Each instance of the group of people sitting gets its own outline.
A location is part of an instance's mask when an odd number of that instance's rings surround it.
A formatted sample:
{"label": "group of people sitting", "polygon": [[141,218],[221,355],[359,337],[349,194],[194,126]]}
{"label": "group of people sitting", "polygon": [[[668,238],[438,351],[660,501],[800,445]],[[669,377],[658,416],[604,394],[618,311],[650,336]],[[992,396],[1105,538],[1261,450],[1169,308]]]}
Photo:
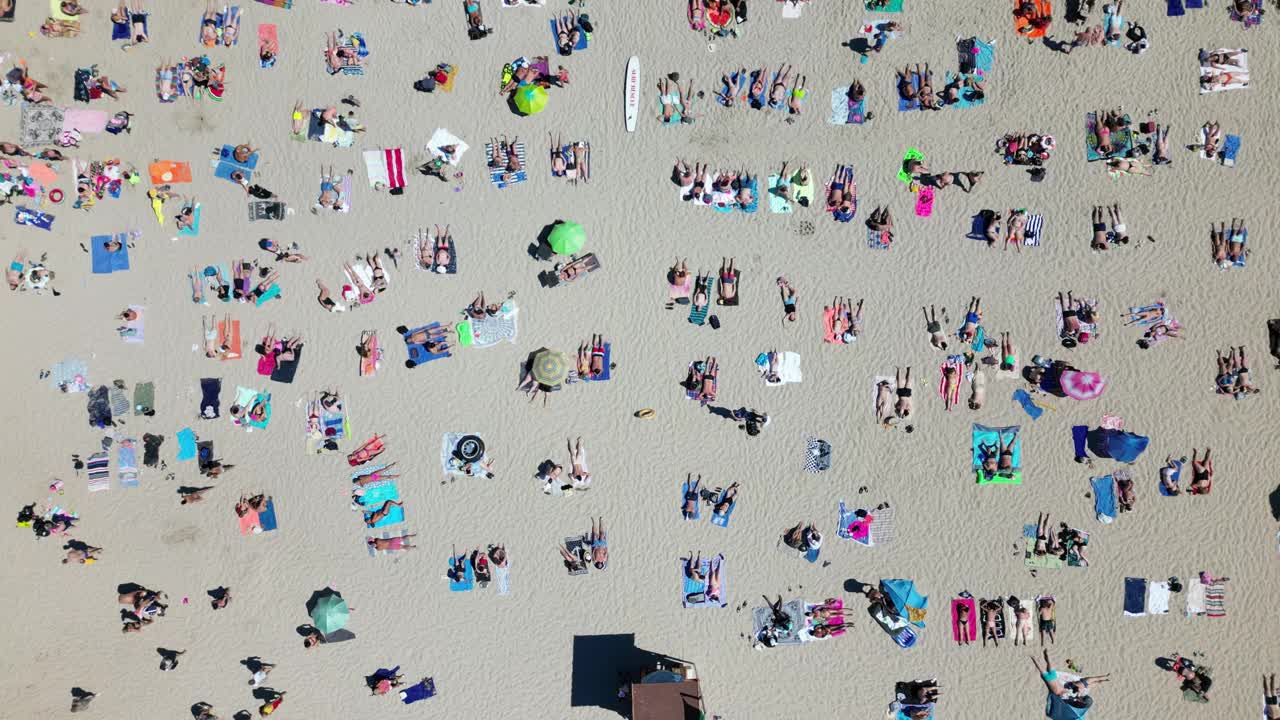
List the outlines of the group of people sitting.
{"label": "group of people sitting", "polygon": [[1238,347],[1229,347],[1229,353],[1225,356],[1218,350],[1217,361],[1216,390],[1218,394],[1231,396],[1238,400],[1259,393],[1260,389],[1253,385],[1250,378],[1250,372],[1243,345]]}
{"label": "group of people sitting", "polygon": [[[22,507],[18,514],[16,523],[20,527],[30,527],[38,539],[52,535],[61,535],[67,533],[80,518],[70,515],[57,508],[53,508],[38,514],[35,511],[37,504],[33,503]],[[89,548],[94,551],[100,551],[102,548]]]}
{"label": "group of people sitting", "polygon": [[1007,133],[997,142],[995,152],[1002,155],[1005,165],[1031,166],[1035,168],[1039,168],[1050,159],[1051,154],[1056,146],[1056,141],[1052,136],[1029,132],[1019,132],[1017,133]]}
{"label": "group of people sitting", "polygon": [[[324,309],[330,312],[341,312],[372,303],[382,293],[389,288],[385,267],[381,264],[380,253],[376,250],[365,255],[362,263],[359,259],[355,265],[346,260],[342,263],[347,282],[340,287],[340,302],[334,300],[328,287],[317,277],[316,282],[319,291],[317,300]],[[397,257],[392,255],[393,260]]]}
{"label": "group of people sitting", "polygon": [[46,258],[44,252],[38,261],[33,261],[28,258],[25,250],[18,250],[10,264],[5,271],[7,283],[11,291],[30,291],[38,294],[49,288],[56,297],[61,293],[48,285],[56,275],[44,265]]}
{"label": "group of people sitting", "polygon": [[[807,76],[793,70],[791,64],[783,64],[770,76],[766,67],[750,70],[742,66],[736,71],[724,74],[721,79],[722,86],[715,94],[716,99],[723,107],[732,108],[743,102],[748,109],[785,110],[789,116],[795,116],[801,114],[806,93]],[[795,122],[793,117],[788,117],[788,122]]]}
{"label": "group of people sitting", "polygon": [[157,617],[163,617],[167,609],[167,605],[161,601],[168,599],[165,593],[144,588],[140,588],[135,590],[119,594],[119,603],[128,607],[121,610],[122,628],[122,633],[133,633],[140,632]]}
{"label": "group of people sitting", "polygon": [[738,36],[736,25],[747,22],[747,0],[688,0],[687,19],[692,30],[719,37]]}
{"label": "group of people sitting", "polygon": [[934,708],[940,696],[940,688],[936,679],[902,682],[895,683],[895,699],[889,706],[890,717],[905,718],[909,720],[928,720],[933,717]]}
{"label": "group of people sitting", "polygon": [[1052,531],[1049,513],[1042,513],[1038,515],[1033,553],[1037,557],[1053,555],[1072,565],[1088,566],[1088,560],[1084,552],[1089,542],[1088,535],[1061,522],[1056,531]]}

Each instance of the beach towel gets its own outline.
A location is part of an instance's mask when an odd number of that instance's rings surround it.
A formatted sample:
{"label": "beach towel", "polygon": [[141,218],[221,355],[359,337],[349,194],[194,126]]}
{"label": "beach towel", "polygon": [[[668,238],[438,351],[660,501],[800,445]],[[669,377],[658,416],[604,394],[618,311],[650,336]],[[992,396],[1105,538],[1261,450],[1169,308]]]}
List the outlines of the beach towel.
{"label": "beach towel", "polygon": [[356,51],[356,56],[343,58],[339,69],[335,70],[328,62],[328,57],[324,57],[324,66],[327,73],[331,75],[340,74],[358,76],[364,74],[365,66],[369,53],[366,40],[360,32],[354,32],[346,34],[339,30],[337,34],[337,44],[339,48]]}
{"label": "beach towel", "polygon": [[231,145],[223,145],[211,161],[215,177],[228,180],[239,184],[239,181],[232,177],[234,173],[239,173],[245,181],[251,181],[259,159],[258,152],[252,153],[246,161],[242,163],[237,161],[234,155],[235,147]]}
{"label": "beach towel", "polygon": [[492,574],[497,588],[496,593],[499,596],[510,596],[510,560],[503,567],[495,564],[492,567]]}
{"label": "beach towel", "polygon": [[1066,566],[1065,562],[1061,557],[1051,554],[1035,555],[1036,531],[1036,524],[1028,524],[1023,527],[1024,546],[1024,565],[1033,568],[1060,569]]}
{"label": "beach towel", "polygon": [[[563,544],[570,554],[576,558],[582,557],[582,549],[588,546],[586,536],[566,537]],[[572,576],[588,574],[588,563],[583,562],[581,567],[575,570],[570,570],[568,574]]]}
{"label": "beach towel", "polygon": [[[952,407],[959,406],[961,389],[965,375],[965,365],[963,356],[949,356],[940,366],[938,392],[945,402],[949,401]],[[954,369],[957,380],[952,388],[950,399],[946,395],[946,381],[945,376],[947,368]]]}
{"label": "beach towel", "polygon": [[155,387],[153,382],[141,382],[135,385],[133,400],[133,408],[135,416],[153,416],[155,411],[154,409],[155,397]]}
{"label": "beach towel", "polygon": [[412,368],[426,363],[444,358],[451,357],[449,346],[445,345],[442,352],[432,353],[428,351],[425,344],[410,344],[409,338],[416,333],[423,330],[429,331],[440,326],[439,322],[418,328],[407,329],[401,334],[406,346],[407,354],[406,367]]}
{"label": "beach towel", "polygon": [[[1045,37],[1048,27],[1038,28],[1032,26],[1028,17],[1021,14],[1014,14],[1015,30],[1019,36],[1032,39]],[[1034,0],[1036,16],[1051,16],[1052,7],[1049,0]],[[1015,0],[1014,6],[1016,10],[1022,4],[1022,0]]]}
{"label": "beach towel", "polygon": [[106,386],[101,385],[89,391],[86,406],[90,427],[105,428],[112,425],[112,415],[109,398],[109,393]]}
{"label": "beach towel", "polygon": [[495,149],[492,144],[486,143],[485,148],[486,163],[491,183],[500,189],[527,181],[527,174],[525,160],[525,143],[515,143],[515,149],[521,170],[509,173],[504,166],[496,168],[492,166]]}
{"label": "beach towel", "polygon": [[[435,262],[435,239],[428,233],[420,232],[414,235],[412,242],[412,248],[414,255],[416,267],[421,270],[443,274],[458,274],[456,241],[449,240],[449,251],[450,261],[448,265],[441,266]],[[430,247],[429,255],[432,259],[430,265],[423,265],[420,261],[424,244]]]}
{"label": "beach towel", "polygon": [[[988,81],[994,62],[995,43],[984,42],[975,37],[960,42],[960,49],[963,54],[962,68],[970,68],[969,72],[964,74],[955,74],[948,70],[944,77],[944,87],[954,82],[962,82],[967,75],[973,75],[979,81]],[[957,109],[965,109],[979,106],[985,104],[985,95],[978,96],[962,87],[958,93],[957,100],[948,106]]]}
{"label": "beach towel", "polygon": [[926,218],[931,217],[935,192],[933,186],[925,186],[921,186],[917,192],[917,197],[914,210],[917,217]]}
{"label": "beach towel", "polygon": [[833,88],[831,95],[831,113],[829,117],[829,124],[865,124],[866,120],[866,102],[865,98],[855,102],[848,97],[848,88]]}
{"label": "beach towel", "polygon": [[[471,346],[478,348],[490,347],[502,342],[516,342],[518,335],[518,326],[517,322],[518,310],[513,301],[509,300],[503,303],[503,309],[497,315],[480,318],[473,318],[468,321],[471,331]],[[608,380],[608,347],[606,344],[605,377],[599,379]],[[592,378],[582,378],[587,381]]]}
{"label": "beach towel", "polygon": [[[359,504],[363,510],[366,524],[372,512],[378,510],[388,501],[400,499],[397,486],[394,482],[386,482],[381,484],[369,485],[364,488],[365,492],[359,497]],[[379,528],[403,522],[405,518],[403,507],[397,505],[389,508],[385,517],[373,525],[372,528]]]}
{"label": "beach towel", "polygon": [[[680,499],[680,505],[681,513],[685,520],[698,520],[701,516],[701,504],[696,492],[692,490],[695,480],[688,479],[682,483],[682,487]],[[685,509],[686,504],[691,502],[693,505],[693,509],[691,513]]]}
{"label": "beach towel", "polygon": [[23,102],[21,106],[20,117],[20,139],[19,144],[23,146],[46,145],[57,144],[63,132],[65,109],[46,104],[33,104]]}
{"label": "beach towel", "polygon": [[904,0],[888,0],[882,4],[871,0],[864,0],[864,6],[866,10],[870,11],[892,13],[899,13],[903,12]]}
{"label": "beach towel", "polygon": [[87,364],[82,360],[73,356],[69,356],[61,361],[54,364],[50,370],[49,383],[50,387],[69,393],[86,392],[89,388],[87,376],[88,372]]}
{"label": "beach towel", "polygon": [[277,49],[270,59],[263,59],[260,52],[259,59],[261,68],[267,68],[274,67],[279,58],[278,51],[279,53],[278,32],[277,25],[269,23],[259,23],[257,33],[260,48],[267,46],[273,46]]}
{"label": "beach towel", "polygon": [[1171,595],[1170,584],[1166,581],[1159,581],[1157,582],[1152,582],[1148,585],[1147,606],[1146,610],[1149,615],[1167,615],[1169,611],[1169,603]]}
{"label": "beach towel", "polygon": [[1098,521],[1108,525],[1115,520],[1117,513],[1117,506],[1115,482],[1112,475],[1092,478],[1091,483],[1094,498],[1095,512]]}
{"label": "beach towel", "polygon": [[1088,112],[1086,116],[1085,128],[1086,158],[1089,162],[1105,160],[1114,157],[1122,157],[1127,156],[1134,146],[1136,137],[1131,124],[1123,129],[1110,131],[1112,150],[1111,154],[1104,154],[1098,149],[1097,118],[1097,112]]}
{"label": "beach towel", "polygon": [[197,454],[196,435],[190,428],[184,428],[176,433],[176,437],[178,445],[176,456],[176,461],[184,461],[195,459]]}
{"label": "beach towel", "polygon": [[810,474],[816,474],[831,469],[831,446],[827,441],[811,436],[805,439],[803,469]]}
{"label": "beach towel", "polygon": [[1034,420],[1038,419],[1043,414],[1044,409],[1036,404],[1030,394],[1025,389],[1019,389],[1014,391],[1012,398],[1013,401],[1021,406],[1024,411]]}
{"label": "beach towel", "polygon": [[770,212],[774,214],[790,214],[794,211],[792,205],[786,198],[782,196],[782,193],[788,185],[790,181],[782,181],[778,175],[770,175],[767,181],[767,187],[768,191]]}
{"label": "beach towel", "polygon": [[1027,247],[1036,247],[1041,246],[1044,220],[1043,215],[1037,214],[1028,214],[1024,228],[1024,239],[1022,244]]}
{"label": "beach towel", "polygon": [[[132,40],[133,35],[132,28],[132,16],[135,14],[142,14],[142,19],[141,23],[144,34],[148,32],[148,25],[149,13],[144,12],[138,13],[134,12],[126,6],[126,20],[123,22],[118,22],[112,21],[111,41],[126,40]],[[130,46],[126,45],[126,49]]]}
{"label": "beach towel", "polygon": [[[770,382],[767,378],[765,382],[766,386],[775,387],[791,383],[802,383],[801,356],[796,352],[782,352],[778,362],[778,381]],[[769,366],[768,353],[761,353],[756,359],[757,370],[763,376],[768,372]]]}
{"label": "beach towel", "polygon": [[[575,51],[579,51],[587,49],[589,45],[590,34],[579,24],[574,27],[578,32],[578,38],[576,44],[571,48]],[[559,41],[556,24],[556,20],[552,18],[549,22],[552,41],[552,47],[553,51],[559,52]]]}
{"label": "beach towel", "polygon": [[148,165],[149,176],[153,185],[191,183],[192,179],[190,163],[186,162],[168,161],[158,160]]}
{"label": "beach towel", "polygon": [[[1207,76],[1229,74],[1231,81],[1223,85],[1209,85],[1201,84],[1199,92],[1202,94],[1247,88],[1249,79],[1248,52],[1243,49],[1220,48],[1212,52],[1219,53],[1238,53],[1239,58],[1235,65],[1210,65],[1202,59],[1200,65],[1200,76],[1203,78]],[[1207,53],[1202,51],[1201,59],[1207,57]]]}
{"label": "beach towel", "polygon": [[[1171,461],[1175,468],[1170,473],[1170,478],[1173,484],[1177,486],[1180,480],[1180,473],[1185,459]],[[1160,495],[1166,497],[1176,496],[1166,489],[1161,477],[1157,481],[1157,489]],[[1161,472],[1163,475],[1163,468]]]}
{"label": "beach towel", "polygon": [[[998,607],[995,616],[995,638],[1002,641],[1006,636],[1006,605],[1002,598],[994,599],[979,599],[977,605],[980,608],[988,603],[995,603]],[[982,624],[984,633],[986,632],[985,627],[985,619],[980,612],[971,614],[970,619],[970,625]]]}
{"label": "beach towel", "polygon": [[[456,166],[470,146],[443,128],[436,128],[426,147],[432,156],[444,159],[452,165]],[[452,145],[457,146],[450,160],[441,148]]]}
{"label": "beach towel", "polygon": [[145,339],[145,306],[135,305],[129,305],[128,308],[136,313],[136,319],[126,321],[122,327],[118,328],[120,336],[124,342],[132,344],[142,344]]}
{"label": "beach towel", "polygon": [[837,536],[843,539],[851,539],[865,546],[872,546],[872,540],[870,529],[876,517],[871,512],[864,509],[850,510],[841,499],[838,506]]}
{"label": "beach towel", "polygon": [[1218,155],[1220,163],[1226,167],[1235,167],[1242,141],[1239,135],[1227,134],[1224,140]]}
{"label": "beach towel", "polygon": [[602,360],[603,368],[602,372],[596,377],[591,377],[590,375],[582,376],[579,379],[585,382],[604,382],[611,379],[611,343],[606,342],[603,346],[603,356]]}
{"label": "beach towel", "polygon": [[[287,361],[278,361],[269,373],[269,377],[272,381],[284,384],[289,384],[293,382],[297,372],[304,346],[299,344],[294,350],[294,359]],[[283,348],[283,343],[277,342],[277,348]]]}
{"label": "beach towel", "polygon": [[110,461],[107,452],[99,452],[89,456],[85,462],[87,474],[88,491],[92,493],[111,489],[109,465]]}
{"label": "beach towel", "polygon": [[[109,236],[103,235],[90,237],[90,242],[92,273],[97,274],[107,274],[126,271],[130,269],[128,252],[128,245],[130,238],[128,233],[121,233]],[[117,239],[120,243],[120,249],[113,251],[108,250],[106,244]]]}
{"label": "beach towel", "polygon": [[406,183],[403,161],[403,150],[399,147],[379,150],[369,150],[363,152],[363,158],[366,166],[370,187],[376,189],[394,189],[403,188]]}
{"label": "beach towel", "polygon": [[705,325],[707,316],[709,311],[710,304],[699,306],[691,302],[688,318],[689,323],[699,326]]}
{"label": "beach towel", "polygon": [[[693,580],[687,571],[688,564],[692,562],[692,558],[683,558],[678,561],[680,574],[683,582],[681,602],[684,608],[704,607],[724,607],[727,603],[723,600],[723,596],[725,588],[724,561],[723,555],[718,555],[714,560],[720,569],[720,583],[721,598],[711,599],[707,594],[708,584],[704,581]],[[708,577],[713,562],[712,558],[702,558],[698,572],[704,577]]]}
{"label": "beach towel", "polygon": [[192,208],[192,221],[190,226],[184,227],[178,230],[177,234],[180,236],[198,236],[200,231],[201,211],[201,203],[196,203]]}
{"label": "beach towel", "polygon": [[1197,578],[1193,578],[1186,585],[1186,594],[1184,616],[1191,617],[1206,614],[1207,610],[1206,606],[1207,602],[1207,586]]}
{"label": "beach towel", "polygon": [[50,231],[56,216],[18,205],[15,209],[14,220],[15,224],[34,227],[48,231]]}
{"label": "beach towel", "polygon": [[[805,611],[803,599],[795,599],[783,604],[782,611],[788,618],[788,628],[777,632],[775,644],[779,646],[790,645],[798,645],[802,643],[801,632],[806,627]],[[755,607],[752,612],[753,622],[753,637],[758,641],[765,629],[773,626],[772,617],[772,610],[768,607]]]}
{"label": "beach towel", "polygon": [[1126,577],[1124,581],[1124,593],[1123,614],[1128,617],[1141,617],[1146,615],[1146,598],[1148,582],[1145,578]]}
{"label": "beach towel", "polygon": [[[437,692],[433,678],[427,678],[422,681],[399,691],[400,698],[404,704],[409,704],[435,696]],[[259,0],[260,3],[266,0]],[[283,0],[275,0],[278,2]]]}
{"label": "beach towel", "polygon": [[[125,417],[129,415],[131,410],[131,404],[127,395],[124,389],[113,385],[108,391],[109,403],[113,417]],[[116,381],[122,383],[122,381]]]}
{"label": "beach towel", "polygon": [[[951,602],[951,611],[953,638],[956,642],[972,642],[977,640],[977,625],[980,620],[975,600],[971,597],[965,598],[953,598]],[[959,619],[958,606],[965,606],[969,608],[968,626],[966,636],[962,638]]]}
{"label": "beach towel", "polygon": [[1253,0],[1253,7],[1250,13],[1243,15],[1237,12],[1234,6],[1229,6],[1230,16],[1233,21],[1241,22],[1246,30],[1261,23],[1263,16],[1263,0]]}
{"label": "beach towel", "polygon": [[278,201],[256,200],[248,203],[248,218],[250,222],[262,220],[271,220],[280,221],[284,220],[287,210],[285,203]]}
{"label": "beach towel", "polygon": [[106,111],[74,108],[65,108],[63,116],[62,133],[99,134],[107,129],[109,116]]}
{"label": "beach towel", "polygon": [[[471,591],[474,587],[474,571],[470,559],[465,556],[457,557],[453,556],[449,556],[447,565],[448,571],[447,576],[449,583],[449,590],[452,592],[464,592]],[[461,561],[464,567],[464,575],[461,579],[453,575],[455,561]]]}
{"label": "beach towel", "polygon": [[200,383],[202,396],[199,413],[203,419],[214,419],[220,416],[220,404],[221,378],[201,378]]}
{"label": "beach towel", "polygon": [[230,332],[228,333],[227,321],[218,321],[218,348],[228,348],[220,354],[220,360],[233,360],[242,358],[242,343],[240,333],[240,320],[230,320]]}
{"label": "beach towel", "polygon": [[728,527],[734,510],[736,507],[736,499],[730,503],[723,513],[715,513],[714,506],[722,502],[727,490],[724,490],[717,496],[712,504],[713,508],[710,520],[712,525],[724,528]]}
{"label": "beach towel", "polygon": [[[972,427],[972,464],[979,485],[990,484],[1021,484],[1022,478],[1021,465],[1021,439],[1020,426],[990,427],[974,423]],[[1012,433],[1018,433],[1012,447],[1012,472],[998,472],[988,478],[982,468],[982,462],[985,457],[984,447],[999,447],[1001,437]]]}
{"label": "beach towel", "polygon": [[[460,442],[465,438],[470,437],[480,438],[479,434],[472,432],[444,432],[442,438],[440,456],[443,474],[465,475],[463,468],[465,462],[457,453]],[[487,458],[486,454],[471,462],[484,463]]]}
{"label": "beach towel", "polygon": [[1239,233],[1238,238],[1234,231],[1228,230],[1227,237],[1228,243],[1239,241],[1242,246],[1242,251],[1239,259],[1234,261],[1229,261],[1232,267],[1242,268],[1246,267],[1248,252],[1247,248],[1248,228],[1242,228]]}
{"label": "beach towel", "polygon": [[898,89],[899,84],[897,78],[895,78],[894,92],[898,99],[898,108],[900,112],[903,112],[921,109],[918,94],[921,84],[922,79],[919,73],[911,73],[911,83],[913,88],[917,94],[917,96],[910,99],[905,98]]}
{"label": "beach towel", "polygon": [[1205,602],[1206,616],[1212,618],[1221,618],[1226,617],[1225,598],[1225,584],[1221,581],[1217,581],[1203,585]]}
{"label": "beach towel", "polygon": [[1168,17],[1176,17],[1185,15],[1184,5],[1182,0],[1167,0],[1167,11],[1166,13]]}

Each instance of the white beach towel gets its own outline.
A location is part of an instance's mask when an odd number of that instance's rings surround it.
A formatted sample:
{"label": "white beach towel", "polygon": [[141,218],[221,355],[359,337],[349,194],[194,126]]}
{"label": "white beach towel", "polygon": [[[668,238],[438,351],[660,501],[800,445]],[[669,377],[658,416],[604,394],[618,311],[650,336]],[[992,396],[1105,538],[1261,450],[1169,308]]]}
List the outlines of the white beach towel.
{"label": "white beach towel", "polygon": [[[778,374],[779,380],[775,382],[766,381],[766,386],[775,387],[790,383],[802,383],[801,356],[796,352],[784,352],[779,355]],[[767,359],[764,365],[756,365],[762,376],[768,371],[768,364]]]}
{"label": "white beach towel", "polygon": [[1198,616],[1206,614],[1206,586],[1197,580],[1193,580],[1187,584],[1186,593],[1186,605],[1184,613],[1186,617]]}
{"label": "white beach towel", "polygon": [[878,394],[878,387],[881,382],[887,382],[890,390],[895,399],[897,387],[896,382],[896,378],[888,376],[874,376],[871,385],[871,402],[870,407],[873,413],[873,419],[877,419],[875,405]]}
{"label": "white beach towel", "polygon": [[[1248,55],[1246,51],[1240,50],[1240,59],[1236,65],[1211,65],[1201,62],[1200,73],[1201,78],[1212,74],[1231,73],[1234,77],[1232,83],[1219,87],[1207,88],[1201,85],[1200,94],[1204,94],[1246,88],[1249,78]],[[1218,53],[1237,52],[1237,49],[1221,48],[1214,51]]]}
{"label": "white beach towel", "polygon": [[445,155],[439,148],[451,145],[457,145],[455,153],[449,164],[457,166],[465,152],[469,149],[469,145],[443,128],[437,128],[427,145],[428,150],[433,156],[445,159]]}
{"label": "white beach towel", "polygon": [[1171,592],[1168,581],[1151,582],[1148,587],[1147,606],[1147,612],[1151,615],[1167,615],[1169,611],[1169,604]]}

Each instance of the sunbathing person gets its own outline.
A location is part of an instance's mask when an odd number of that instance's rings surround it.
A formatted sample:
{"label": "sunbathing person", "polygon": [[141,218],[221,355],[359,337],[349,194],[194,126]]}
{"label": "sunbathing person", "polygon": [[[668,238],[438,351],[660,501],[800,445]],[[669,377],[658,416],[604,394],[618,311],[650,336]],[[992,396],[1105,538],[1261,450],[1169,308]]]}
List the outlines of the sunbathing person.
{"label": "sunbathing person", "polygon": [[1264,712],[1266,720],[1272,720],[1280,718],[1280,700],[1277,696],[1275,676],[1274,673],[1269,676],[1269,680],[1265,675],[1263,679],[1264,697]]}
{"label": "sunbathing person", "polygon": [[416,534],[407,534],[402,536],[390,538],[367,538],[367,545],[374,550],[381,551],[394,551],[416,549],[418,546],[409,543],[408,540],[416,536]]}
{"label": "sunbathing person", "polygon": [[856,189],[853,184],[853,172],[851,167],[838,165],[831,178],[826,201],[826,211],[832,213],[834,219],[840,222],[848,222],[853,218],[856,208]]}
{"label": "sunbathing person", "polygon": [[685,576],[692,581],[702,583],[706,581],[706,577],[701,571],[701,554],[699,553],[695,556],[691,550],[685,563]]}
{"label": "sunbathing person", "polygon": [[1245,50],[1221,50],[1212,52],[1201,50],[1199,55],[1199,59],[1202,66],[1233,66],[1238,67],[1246,52]]}
{"label": "sunbathing person", "polygon": [[736,502],[739,483],[734,482],[727,488],[723,489],[719,488],[713,493],[718,499],[714,501],[712,509],[714,514],[718,515],[722,515],[728,511]]}
{"label": "sunbathing person", "polygon": [[898,91],[902,99],[909,102],[918,99],[918,94],[914,80],[921,72],[918,63],[913,74],[910,66],[904,66],[903,70],[897,72],[898,82]]}
{"label": "sunbathing person", "polygon": [[[386,472],[397,465],[395,461],[378,470],[361,475],[352,480],[353,485],[360,489],[370,485],[400,478],[399,474]],[[362,491],[357,490],[354,494],[359,495],[363,495]]]}
{"label": "sunbathing person", "polygon": [[319,289],[319,293],[317,299],[323,308],[330,312],[343,311],[347,309],[345,306],[339,306],[332,298],[329,289],[323,284],[321,280],[316,279],[316,284]]}
{"label": "sunbathing person", "polygon": [[1250,394],[1257,394],[1261,390],[1250,383],[1249,371],[1245,357],[1244,347],[1240,345],[1238,363],[1235,368],[1236,378],[1235,388],[1233,388],[1236,399],[1241,399]]}
{"label": "sunbathing person", "polygon": [[876,389],[875,412],[877,423],[888,428],[895,416],[893,409],[894,405],[894,397],[893,388],[888,380],[882,380],[877,383]]}
{"label": "sunbathing person", "polygon": [[446,272],[448,266],[453,262],[453,247],[450,226],[446,225],[443,232],[437,224],[435,238],[431,246],[423,242],[419,249],[419,263],[422,268],[436,267],[438,272]]}
{"label": "sunbathing person", "polygon": [[784,109],[786,106],[786,97],[787,93],[786,88],[787,83],[790,78],[791,66],[787,64],[783,64],[780,68],[770,86],[766,109]]}
{"label": "sunbathing person", "polygon": [[777,280],[777,285],[779,286],[782,300],[785,320],[795,322],[797,318],[797,304],[798,294],[784,277],[780,276]]}
{"label": "sunbathing person", "polygon": [[561,16],[554,21],[557,40],[557,48],[560,55],[565,56],[570,56],[581,38],[582,31],[576,14],[571,12]]}
{"label": "sunbathing person", "polygon": [[1106,163],[1109,173],[1114,174],[1131,174],[1148,176],[1152,174],[1152,170],[1136,161],[1127,160],[1122,158],[1111,158]]}
{"label": "sunbathing person", "polygon": [[1127,471],[1117,470],[1113,474],[1115,480],[1117,492],[1118,508],[1120,512],[1127,512],[1132,511],[1136,502],[1136,495],[1132,477]]}
{"label": "sunbathing person", "polygon": [[195,211],[197,204],[195,197],[188,199],[184,197],[180,212],[174,217],[176,226],[179,231],[186,230],[194,231]]}
{"label": "sunbathing person", "polygon": [[488,35],[494,33],[492,29],[485,26],[480,7],[479,0],[463,0],[464,10],[467,16],[468,30],[468,37],[472,40],[480,39]]}
{"label": "sunbathing person", "polygon": [[1050,554],[1051,537],[1049,532],[1050,524],[1050,517],[1048,513],[1038,514],[1035,541],[1033,552],[1036,556],[1042,556]]}
{"label": "sunbathing person", "polygon": [[346,44],[340,44],[336,32],[330,32],[325,34],[327,42],[324,53],[328,70],[331,75],[342,71],[344,67],[361,65],[358,50]]}
{"label": "sunbathing person", "polygon": [[808,77],[799,74],[793,82],[787,103],[788,110],[790,115],[797,115],[801,114],[803,101],[807,93],[805,86]]}
{"label": "sunbathing person", "polygon": [[1010,209],[1008,214],[1007,223],[1007,233],[1004,243],[1004,250],[1007,250],[1011,242],[1014,244],[1015,250],[1019,252],[1026,239],[1025,234],[1025,227],[1028,215],[1026,209]]}
{"label": "sunbathing person", "polygon": [[198,488],[179,488],[180,500],[180,505],[189,505],[204,501],[204,493],[214,488],[214,486],[206,486]]}
{"label": "sunbathing person", "polygon": [[580,572],[585,569],[585,561],[575,556],[562,546],[557,547],[565,563],[566,568],[570,574],[574,574]]}
{"label": "sunbathing person", "polygon": [[952,364],[949,363],[943,367],[943,383],[942,392],[944,399],[944,407],[947,411],[951,410],[954,404],[953,398],[958,399],[960,382],[962,376],[959,370]]}
{"label": "sunbathing person", "polygon": [[783,533],[783,540],[785,544],[802,553],[820,548],[822,540],[821,535],[813,524],[800,523]]}
{"label": "sunbathing person", "polygon": [[845,297],[841,303],[838,298],[837,313],[840,320],[840,324],[843,329],[839,336],[841,341],[845,344],[851,344],[859,338],[863,329],[862,325],[863,299],[860,298],[855,309],[851,299]]}
{"label": "sunbathing person", "polygon": [[757,180],[744,170],[738,174],[736,182],[737,188],[737,192],[735,196],[735,203],[740,210],[747,211],[756,202],[756,198],[752,190],[752,185]]}
{"label": "sunbathing person", "polygon": [[933,76],[928,64],[926,62],[922,74],[919,70],[919,66],[917,66],[917,72],[920,79],[920,85],[917,94],[922,109],[929,109],[934,110],[941,109],[942,105],[939,99],[934,93],[932,80]]}
{"label": "sunbathing person", "polygon": [[661,107],[661,119],[666,125],[675,122],[685,122],[685,96],[678,82],[673,82],[670,75],[661,79],[658,84]]}
{"label": "sunbathing person", "polygon": [[723,257],[719,275],[720,279],[719,292],[721,304],[728,305],[736,304],[737,298],[737,284],[738,274],[734,264],[734,259],[729,257],[727,265]]}
{"label": "sunbathing person", "polygon": [[597,522],[593,522],[588,539],[590,543],[591,558],[594,565],[597,570],[603,570],[607,569],[608,563],[608,553],[607,538],[603,523],[603,519],[601,516]]}
{"label": "sunbathing person", "polygon": [[766,68],[762,67],[752,73],[752,81],[748,93],[748,106],[754,109],[759,109],[766,106],[765,89],[766,82],[765,77],[767,72]]}
{"label": "sunbathing person", "polygon": [[1233,218],[1229,234],[1227,236],[1227,258],[1233,263],[1239,263],[1243,262],[1245,256],[1244,243],[1244,220]]}
{"label": "sunbathing person", "polygon": [[984,648],[989,638],[995,646],[998,647],[998,627],[997,622],[1003,612],[1003,603],[997,601],[987,600],[982,603],[979,609],[981,613],[983,622],[982,635],[982,644]]}
{"label": "sunbathing person", "polygon": [[403,502],[399,500],[387,500],[376,510],[367,513],[365,519],[366,525],[371,528],[376,526],[380,522],[387,517],[392,507],[403,507]]}
{"label": "sunbathing person", "polygon": [[453,332],[451,328],[438,326],[431,328],[424,328],[405,337],[407,344],[422,345],[428,353],[437,354],[447,349],[447,336]]}
{"label": "sunbathing person", "polygon": [[705,368],[702,374],[701,383],[698,394],[700,402],[704,405],[708,403],[716,401],[718,372],[718,364],[715,356],[709,356],[706,361]]}
{"label": "sunbathing person", "polygon": [[715,602],[719,602],[721,598],[721,573],[722,557],[712,558],[706,580],[707,584],[706,598],[710,601]]}

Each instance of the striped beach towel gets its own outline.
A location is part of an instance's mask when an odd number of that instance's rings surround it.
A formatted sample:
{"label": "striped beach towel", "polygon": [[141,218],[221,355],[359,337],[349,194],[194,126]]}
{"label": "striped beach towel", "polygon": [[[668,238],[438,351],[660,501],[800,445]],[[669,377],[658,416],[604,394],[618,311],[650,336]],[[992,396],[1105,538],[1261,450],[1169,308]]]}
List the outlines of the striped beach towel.
{"label": "striped beach towel", "polygon": [[128,416],[132,409],[132,403],[122,388],[113,386],[109,390],[108,397],[111,410],[113,416]]}
{"label": "striped beach towel", "polygon": [[1044,221],[1043,216],[1039,214],[1029,214],[1024,229],[1024,240],[1023,245],[1030,247],[1041,245],[1041,237]]}
{"label": "striped beach towel", "polygon": [[1205,590],[1205,600],[1206,616],[1213,618],[1221,618],[1226,617],[1225,598],[1225,584],[1220,581],[1206,585]]}
{"label": "striped beach towel", "polygon": [[890,543],[896,536],[896,529],[895,510],[891,505],[873,511],[874,519],[870,527],[870,545],[874,547]]}
{"label": "striped beach towel", "polygon": [[515,143],[515,152],[519,162],[520,170],[510,173],[503,167],[493,167],[492,164],[496,148],[491,144],[486,143],[485,148],[486,161],[489,165],[488,170],[491,183],[501,189],[527,180],[525,148],[524,143]]}
{"label": "striped beach towel", "polygon": [[100,452],[92,455],[87,459],[86,464],[89,492],[95,492],[109,490],[110,486],[109,458],[106,452]]}

